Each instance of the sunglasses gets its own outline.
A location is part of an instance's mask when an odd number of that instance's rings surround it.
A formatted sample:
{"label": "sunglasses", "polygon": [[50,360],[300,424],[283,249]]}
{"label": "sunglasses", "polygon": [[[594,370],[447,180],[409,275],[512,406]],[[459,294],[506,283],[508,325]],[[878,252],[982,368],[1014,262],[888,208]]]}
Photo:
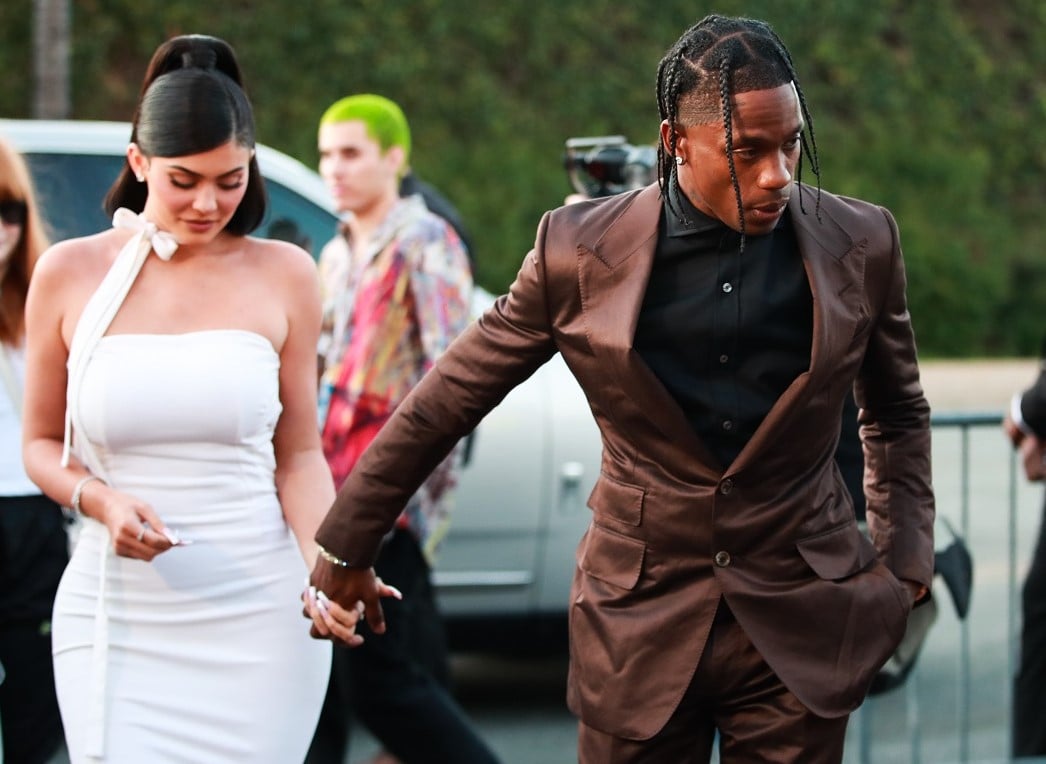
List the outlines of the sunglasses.
{"label": "sunglasses", "polygon": [[19,225],[24,224],[26,218],[27,208],[24,201],[16,200],[5,200],[0,202],[0,219],[4,223],[11,225]]}

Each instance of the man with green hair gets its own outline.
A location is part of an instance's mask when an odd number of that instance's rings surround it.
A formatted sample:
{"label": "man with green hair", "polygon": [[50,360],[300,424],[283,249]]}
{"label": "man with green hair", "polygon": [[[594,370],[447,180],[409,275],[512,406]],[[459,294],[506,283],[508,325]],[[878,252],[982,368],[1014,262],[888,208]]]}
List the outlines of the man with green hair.
{"label": "man with green hair", "polygon": [[[318,134],[319,170],[343,219],[338,234],[323,248],[319,263],[325,323],[321,339],[320,422],[325,453],[336,485],[340,486],[385,421],[468,322],[472,281],[469,260],[460,239],[446,221],[429,211],[420,196],[400,197],[399,184],[409,165],[411,137],[407,120],[398,105],[383,96],[363,93],[338,100],[321,117]],[[438,545],[448,526],[450,496],[456,483],[456,455],[451,453],[412,497],[384,544],[376,567],[383,578],[403,591],[403,601],[389,602],[389,618],[396,624],[381,636],[359,626],[364,643],[355,649],[336,649],[327,699],[307,762],[343,762],[349,733],[347,712],[350,708],[386,749],[402,762],[443,761],[496,762],[448,691],[445,636],[431,586],[430,569]]]}

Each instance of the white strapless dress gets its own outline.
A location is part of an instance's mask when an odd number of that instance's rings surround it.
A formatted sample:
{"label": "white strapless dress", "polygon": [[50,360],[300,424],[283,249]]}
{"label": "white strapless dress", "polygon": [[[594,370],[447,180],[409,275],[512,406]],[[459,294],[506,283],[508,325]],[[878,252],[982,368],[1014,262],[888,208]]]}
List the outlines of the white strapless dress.
{"label": "white strapless dress", "polygon": [[58,695],[72,762],[219,764],[225,762],[292,764],[303,761],[319,714],[328,681],[331,645],[310,638],[299,598],[308,571],[282,514],[275,490],[272,434],[281,410],[278,395],[279,358],[266,338],[243,330],[215,330],[176,335],[112,335],[101,338],[91,353],[78,393],[81,416],[77,437],[89,440],[110,484],[151,504],[164,521],[191,545],[173,548],[150,563],[114,556],[106,527],[87,518],[53,606],[53,644]]}

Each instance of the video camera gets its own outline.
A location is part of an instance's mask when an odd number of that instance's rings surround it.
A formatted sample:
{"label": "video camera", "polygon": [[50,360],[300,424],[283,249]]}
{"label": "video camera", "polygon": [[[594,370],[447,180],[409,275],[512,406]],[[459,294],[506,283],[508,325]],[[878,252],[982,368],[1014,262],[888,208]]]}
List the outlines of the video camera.
{"label": "video camera", "polygon": [[564,163],[571,185],[577,193],[590,197],[608,196],[647,185],[656,179],[657,167],[657,153],[654,146],[636,146],[629,144],[623,135],[567,138]]}

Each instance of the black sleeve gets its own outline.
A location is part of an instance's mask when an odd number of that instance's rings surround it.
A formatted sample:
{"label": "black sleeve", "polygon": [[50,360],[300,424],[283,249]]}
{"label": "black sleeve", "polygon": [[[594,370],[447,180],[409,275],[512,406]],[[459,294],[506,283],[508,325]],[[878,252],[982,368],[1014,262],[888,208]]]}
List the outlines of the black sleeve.
{"label": "black sleeve", "polygon": [[1042,367],[1039,375],[1034,384],[1021,395],[1021,415],[1026,425],[1040,438],[1046,437],[1046,367]]}

